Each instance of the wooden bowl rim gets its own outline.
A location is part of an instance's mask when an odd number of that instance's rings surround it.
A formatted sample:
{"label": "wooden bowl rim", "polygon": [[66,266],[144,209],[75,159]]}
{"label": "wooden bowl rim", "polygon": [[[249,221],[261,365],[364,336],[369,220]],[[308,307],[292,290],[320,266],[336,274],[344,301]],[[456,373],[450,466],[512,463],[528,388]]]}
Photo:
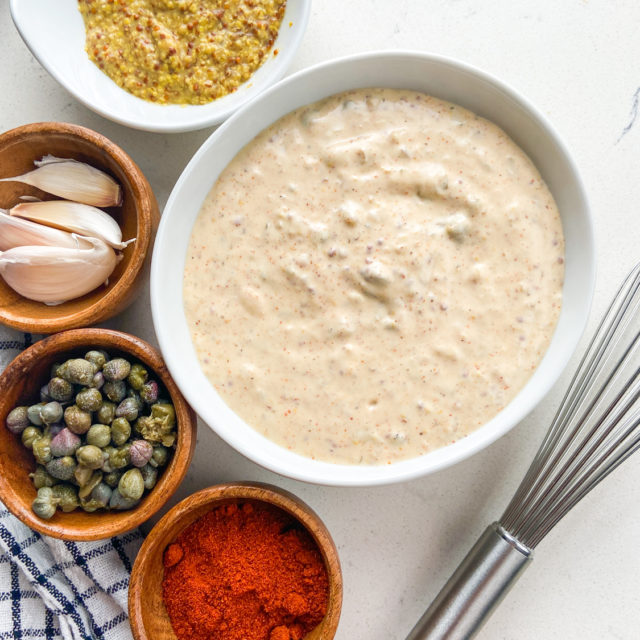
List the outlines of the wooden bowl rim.
{"label": "wooden bowl rim", "polygon": [[13,375],[28,376],[31,361],[45,355],[69,352],[85,347],[95,346],[127,353],[149,366],[165,387],[172,401],[179,420],[177,447],[168,465],[160,476],[157,484],[140,506],[130,511],[118,512],[118,520],[101,524],[101,514],[88,514],[95,519],[95,524],[71,526],[38,518],[33,512],[30,505],[17,496],[0,470],[0,499],[11,513],[29,527],[41,533],[55,538],[78,541],[99,540],[123,533],[140,525],[161,509],[177,489],[186,474],[195,450],[197,427],[196,414],[184,398],[169,373],[159,351],[142,339],[127,333],[110,329],[82,328],[58,333],[37,342],[16,356],[0,376],[0,393]]}
{"label": "wooden bowl rim", "polygon": [[[322,635],[321,640],[331,640],[336,633],[341,613],[343,594],[343,586],[342,573],[338,551],[327,527],[315,511],[301,499],[284,489],[265,483],[239,481],[219,484],[202,489],[188,496],[171,508],[156,524],[150,531],[142,545],[135,560],[130,577],[128,604],[130,624],[135,640],[153,640],[145,631],[141,607],[143,598],[145,577],[153,554],[162,541],[168,527],[189,518],[189,514],[208,505],[212,508],[218,503],[248,500],[267,503],[283,510],[300,522],[313,538],[323,557],[329,580],[329,591],[327,611],[324,618],[327,634]],[[186,522],[182,530],[196,519]]]}
{"label": "wooden bowl rim", "polygon": [[25,143],[32,135],[61,135],[68,136],[88,142],[111,157],[127,177],[131,185],[137,220],[137,234],[129,264],[113,287],[107,290],[98,300],[82,309],[58,318],[22,318],[6,312],[0,307],[0,322],[19,330],[35,333],[53,333],[100,322],[110,316],[110,312],[132,287],[143,266],[152,241],[153,220],[157,205],[151,187],[141,169],[123,149],[103,135],[91,129],[82,126],[64,122],[47,121],[22,125],[0,134],[0,148],[13,144]]}

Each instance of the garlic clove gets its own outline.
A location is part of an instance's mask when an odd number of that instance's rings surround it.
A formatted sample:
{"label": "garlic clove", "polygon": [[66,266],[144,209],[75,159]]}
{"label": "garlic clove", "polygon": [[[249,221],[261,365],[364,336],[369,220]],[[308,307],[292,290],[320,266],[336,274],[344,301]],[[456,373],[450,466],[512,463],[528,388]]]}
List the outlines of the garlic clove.
{"label": "garlic clove", "polygon": [[122,242],[122,235],[119,225],[110,215],[95,207],[80,203],[61,200],[53,200],[38,202],[27,202],[19,204],[9,210],[9,215],[27,219],[34,222],[87,236],[91,236],[102,240],[116,249],[122,249],[135,240],[135,238],[126,242]]}
{"label": "garlic clove", "polygon": [[84,242],[80,238],[64,231],[39,224],[17,217],[10,216],[5,211],[0,209],[0,252],[19,246],[31,246],[35,245],[74,248],[79,247],[79,243]]}
{"label": "garlic clove", "polygon": [[[80,238],[83,244],[77,248],[42,246],[20,246],[0,253],[0,273],[8,285],[21,295],[29,299],[52,305],[56,305],[84,295],[105,283],[117,264],[118,258],[112,248],[99,239],[91,238]],[[85,247],[85,241],[89,246]]]}
{"label": "garlic clove", "polygon": [[36,169],[20,176],[0,179],[0,182],[7,181],[15,181],[25,183],[57,196],[89,205],[98,206],[119,206],[122,201],[122,194],[120,186],[113,178],[102,171],[85,163],[70,159],[57,158],[48,154],[40,160],[34,162]]}

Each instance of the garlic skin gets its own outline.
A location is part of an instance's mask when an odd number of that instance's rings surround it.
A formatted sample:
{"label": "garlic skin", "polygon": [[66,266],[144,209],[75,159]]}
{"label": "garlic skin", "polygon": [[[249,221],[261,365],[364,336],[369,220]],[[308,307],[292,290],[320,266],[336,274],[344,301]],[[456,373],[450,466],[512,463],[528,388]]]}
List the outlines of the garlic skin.
{"label": "garlic skin", "polygon": [[101,240],[89,237],[81,238],[73,234],[81,244],[76,248],[41,246],[26,246],[16,247],[0,253],[0,274],[11,288],[26,298],[51,305],[56,305],[83,296],[106,282],[118,262],[118,258],[114,250]]}
{"label": "garlic skin", "polygon": [[34,161],[36,169],[20,176],[0,179],[0,182],[7,181],[15,181],[25,183],[57,196],[85,204],[100,207],[119,206],[122,201],[122,192],[120,186],[113,178],[102,171],[85,163],[70,159],[57,158],[48,154],[38,161]]}
{"label": "garlic skin", "polygon": [[43,225],[100,239],[114,248],[123,249],[130,243],[135,241],[135,238],[126,242],[122,242],[122,235],[119,225],[110,215],[95,207],[80,203],[61,200],[52,200],[50,201],[27,202],[16,205],[8,211],[9,215],[24,218]]}
{"label": "garlic skin", "polygon": [[71,248],[77,248],[82,240],[67,232],[52,228],[20,218],[11,216],[4,210],[0,209],[0,252],[19,246],[53,246]]}

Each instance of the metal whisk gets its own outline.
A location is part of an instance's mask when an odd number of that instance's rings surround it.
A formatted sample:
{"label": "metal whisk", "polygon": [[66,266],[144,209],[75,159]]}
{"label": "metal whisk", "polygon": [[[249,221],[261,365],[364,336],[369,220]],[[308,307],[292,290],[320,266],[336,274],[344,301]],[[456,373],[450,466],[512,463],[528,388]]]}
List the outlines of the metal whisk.
{"label": "metal whisk", "polygon": [[406,640],[461,640],[473,637],[532,559],[532,551],[570,509],[640,447],[640,276],[640,263],[631,272],[614,298],[583,358],[547,434],[525,477],[499,521],[488,527],[409,635]]}

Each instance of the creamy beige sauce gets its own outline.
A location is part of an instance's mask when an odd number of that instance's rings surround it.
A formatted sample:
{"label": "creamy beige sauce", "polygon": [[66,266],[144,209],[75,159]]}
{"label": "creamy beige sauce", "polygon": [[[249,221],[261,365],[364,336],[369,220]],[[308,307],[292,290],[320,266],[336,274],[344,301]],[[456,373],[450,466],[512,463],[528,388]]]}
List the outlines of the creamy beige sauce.
{"label": "creamy beige sauce", "polygon": [[267,129],[242,150],[220,176],[206,200],[193,229],[184,276],[184,301],[187,319],[203,371],[225,401],[244,420],[273,441],[304,456],[339,463],[386,464],[419,455],[462,438],[496,415],[526,383],[550,343],[561,306],[564,244],[560,218],[554,200],[531,162],[500,128],[464,109],[414,91],[374,89],[347,92],[290,113]]}

